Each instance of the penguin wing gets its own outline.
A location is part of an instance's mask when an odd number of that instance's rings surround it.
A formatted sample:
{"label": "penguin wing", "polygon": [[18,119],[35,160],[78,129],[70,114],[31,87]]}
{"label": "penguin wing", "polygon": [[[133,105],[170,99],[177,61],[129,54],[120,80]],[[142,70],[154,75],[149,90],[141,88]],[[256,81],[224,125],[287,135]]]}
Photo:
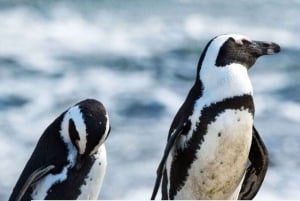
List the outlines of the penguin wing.
{"label": "penguin wing", "polygon": [[18,180],[13,189],[13,191],[10,196],[9,201],[15,201],[19,199],[24,200],[31,200],[30,189],[32,185],[56,169],[59,168],[65,164],[67,160],[67,156],[66,149],[61,139],[59,134],[53,132],[53,130],[58,131],[60,130],[60,122],[62,121],[63,115],[60,115],[53,123],[49,125],[42,135],[38,141],[34,150],[26,164]]}
{"label": "penguin wing", "polygon": [[20,201],[24,195],[28,188],[34,184],[46,175],[53,169],[56,167],[53,165],[48,165],[50,166],[42,167],[41,167],[32,172],[32,173],[28,178],[24,184],[21,188],[18,195],[17,196],[16,201]]}
{"label": "penguin wing", "polygon": [[[186,124],[184,123],[180,123],[178,127],[174,129],[170,129],[170,131],[167,144],[165,148],[164,153],[157,170],[157,175],[156,179],[155,184],[151,198],[151,200],[154,200],[158,191],[161,181],[163,173],[165,169],[165,164],[171,149],[176,141],[178,137],[182,132]],[[171,132],[172,130],[172,134]]]}
{"label": "penguin wing", "polygon": [[254,126],[253,127],[253,133],[252,142],[249,155],[249,159],[251,163],[249,167],[247,168],[244,180],[243,181],[240,193],[238,199],[241,200],[250,200],[254,198],[260,188],[266,174],[268,166],[269,161],[268,152],[266,147],[263,142]]}
{"label": "penguin wing", "polygon": [[160,185],[162,179],[163,173],[165,170],[165,164],[171,149],[179,136],[183,135],[189,131],[191,125],[189,120],[189,116],[193,113],[193,107],[195,103],[195,99],[196,100],[201,96],[202,90],[201,82],[196,82],[195,84],[190,91],[186,99],[175,116],[171,125],[168,135],[168,139],[167,144],[165,148],[164,153],[157,170],[157,175],[151,199],[154,200]]}

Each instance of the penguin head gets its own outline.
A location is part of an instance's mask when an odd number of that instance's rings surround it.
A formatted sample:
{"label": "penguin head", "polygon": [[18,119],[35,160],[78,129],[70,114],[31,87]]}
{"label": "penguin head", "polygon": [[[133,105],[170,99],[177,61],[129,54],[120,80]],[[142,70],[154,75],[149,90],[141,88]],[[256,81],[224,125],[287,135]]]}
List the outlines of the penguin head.
{"label": "penguin head", "polygon": [[109,133],[110,127],[108,115],[103,105],[99,101],[92,99],[87,99],[80,102],[75,105],[67,110],[64,115],[62,123],[61,128],[60,134],[68,148],[69,154],[68,160],[74,164],[77,169],[80,169],[83,164],[85,160],[97,152],[99,147],[103,144]]}
{"label": "penguin head", "polygon": [[210,92],[219,93],[218,97],[227,97],[246,93],[251,95],[252,91],[252,85],[250,79],[249,79],[247,70],[252,66],[253,66],[257,58],[261,56],[274,54],[280,51],[280,46],[272,42],[255,41],[245,36],[236,34],[227,34],[225,35],[221,35],[214,38],[207,44],[200,58],[197,71],[196,83],[200,80],[202,85],[202,89],[209,89]]}
{"label": "penguin head", "polygon": [[253,66],[257,58],[264,55],[271,55],[280,52],[280,46],[275,43],[271,42],[258,41],[252,40],[245,36],[237,34],[227,34],[225,35],[221,35],[214,38],[209,42],[203,53],[200,65],[204,62],[208,63],[217,67],[225,67],[231,64],[240,64],[248,69]]}

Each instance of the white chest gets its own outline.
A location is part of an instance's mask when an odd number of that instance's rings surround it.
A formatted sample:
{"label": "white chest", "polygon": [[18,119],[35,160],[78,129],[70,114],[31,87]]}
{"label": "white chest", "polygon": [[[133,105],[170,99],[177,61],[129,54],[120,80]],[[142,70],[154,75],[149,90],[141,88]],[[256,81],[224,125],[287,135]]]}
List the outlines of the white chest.
{"label": "white chest", "polygon": [[85,184],[81,187],[81,195],[76,199],[81,200],[97,200],[101,189],[106,170],[107,161],[106,160],[106,153],[105,144],[101,145],[96,156],[96,160],[91,169],[90,172],[85,180]]}
{"label": "white chest", "polygon": [[196,160],[192,163],[191,167],[188,171],[188,176],[183,186],[176,194],[175,199],[236,199],[245,170],[251,144],[252,136],[253,115],[246,110],[238,110],[228,109],[217,116],[215,121],[208,125],[206,135],[204,136],[204,140],[196,154]]}

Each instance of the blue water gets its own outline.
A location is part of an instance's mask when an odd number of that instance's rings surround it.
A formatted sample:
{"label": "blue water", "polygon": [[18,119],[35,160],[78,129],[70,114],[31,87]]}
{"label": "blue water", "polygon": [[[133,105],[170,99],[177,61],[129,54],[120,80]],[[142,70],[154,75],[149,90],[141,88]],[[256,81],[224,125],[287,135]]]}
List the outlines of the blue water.
{"label": "blue water", "polygon": [[271,164],[263,186],[256,199],[300,199],[300,176],[299,172],[300,160],[298,154],[300,150],[300,68],[299,64],[300,46],[300,1],[237,1],[233,2],[185,0],[147,1],[37,1],[0,1],[0,158],[0,200],[6,200],[41,134],[57,115],[73,104],[88,97],[95,98],[103,102],[109,112],[112,125],[112,130],[106,144],[108,155],[108,168],[100,199],[149,199],[155,178],[155,172],[163,150],[170,123],[193,83],[199,56],[207,41],[216,35],[227,33],[240,33],[257,40],[271,40],[281,45],[282,51],[279,55],[260,58],[249,73],[253,83],[256,109],[255,123],[270,152]]}

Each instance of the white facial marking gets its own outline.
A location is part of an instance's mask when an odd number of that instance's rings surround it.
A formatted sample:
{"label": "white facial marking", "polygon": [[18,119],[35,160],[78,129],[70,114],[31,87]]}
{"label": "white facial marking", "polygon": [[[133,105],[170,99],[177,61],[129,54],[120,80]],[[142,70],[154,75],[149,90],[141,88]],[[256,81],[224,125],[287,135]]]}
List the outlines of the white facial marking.
{"label": "white facial marking", "polygon": [[207,50],[206,53],[204,60],[203,60],[201,72],[204,69],[202,68],[216,67],[215,64],[217,57],[219,53],[220,49],[223,45],[229,38],[233,38],[234,39],[236,43],[240,43],[240,44],[244,43],[242,42],[243,40],[252,41],[247,37],[242,35],[234,34],[230,34],[226,35],[222,35],[217,37],[212,41]]}
{"label": "white facial marking", "polygon": [[251,41],[252,40],[248,37],[243,35],[237,34],[225,34],[227,35],[218,36],[221,37],[230,37],[234,39],[236,43],[243,45],[241,44],[243,44],[243,40]]}
{"label": "white facial marking", "polygon": [[70,144],[71,142],[69,135],[69,120],[71,119],[74,121],[75,127],[79,135],[80,140],[77,142],[79,146],[79,153],[82,154],[85,152],[87,139],[86,126],[80,110],[78,106],[73,106],[75,107],[71,107],[66,113],[63,120],[62,124],[61,135],[66,144]]}
{"label": "white facial marking", "polygon": [[204,137],[204,142],[196,154],[196,160],[188,171],[188,176],[184,185],[176,194],[175,199],[226,199],[233,198],[236,190],[239,186],[244,174],[252,139],[252,135],[253,115],[246,110],[230,110],[226,110],[218,116],[215,121],[208,125],[208,132]]}
{"label": "white facial marking", "polygon": [[68,112],[70,116],[70,117],[74,122],[75,126],[80,138],[79,143],[79,153],[82,154],[84,153],[86,148],[87,138],[86,126],[84,120],[82,116],[82,114],[78,106],[74,106],[76,107],[72,107]]}
{"label": "white facial marking", "polygon": [[60,136],[67,146],[68,152],[68,157],[67,159],[74,167],[75,163],[77,154],[77,150],[73,144],[72,143],[69,134],[69,114],[67,113],[65,113],[63,120],[61,124]]}
{"label": "white facial marking", "polygon": [[250,42],[251,40],[245,36],[239,35],[233,35],[232,37],[235,41],[237,44],[242,45],[243,45],[244,42],[243,41],[245,40]]}

